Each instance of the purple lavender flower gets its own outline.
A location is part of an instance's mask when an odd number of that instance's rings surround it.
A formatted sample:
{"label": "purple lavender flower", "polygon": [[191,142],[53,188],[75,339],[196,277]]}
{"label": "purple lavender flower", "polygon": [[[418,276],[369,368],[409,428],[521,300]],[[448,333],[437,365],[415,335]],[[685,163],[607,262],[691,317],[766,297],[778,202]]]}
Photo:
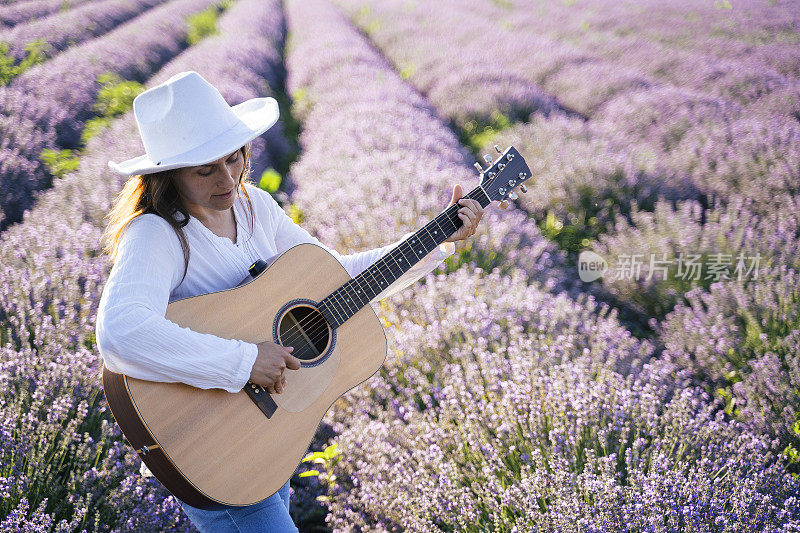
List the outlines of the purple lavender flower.
{"label": "purple lavender flower", "polygon": [[794,427],[800,417],[800,361],[800,281],[797,271],[782,265],[766,269],[757,280],[744,283],[735,279],[714,283],[708,292],[695,290],[687,294],[687,303],[679,305],[666,318],[660,328],[660,336],[666,348],[665,356],[691,371],[698,382],[725,400],[727,410],[760,432],[778,439],[781,450],[790,445],[800,450],[800,436]]}

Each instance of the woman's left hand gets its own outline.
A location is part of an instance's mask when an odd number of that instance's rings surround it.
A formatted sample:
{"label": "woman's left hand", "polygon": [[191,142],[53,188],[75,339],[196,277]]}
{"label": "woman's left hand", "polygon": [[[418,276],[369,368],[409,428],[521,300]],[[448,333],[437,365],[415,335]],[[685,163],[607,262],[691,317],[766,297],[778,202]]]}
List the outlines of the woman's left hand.
{"label": "woman's left hand", "polygon": [[456,202],[461,206],[458,210],[458,215],[463,224],[454,234],[443,242],[453,242],[466,239],[474,234],[481,219],[483,212],[483,208],[477,200],[463,198],[463,191],[460,183],[454,186],[452,198],[448,206],[455,204]]}

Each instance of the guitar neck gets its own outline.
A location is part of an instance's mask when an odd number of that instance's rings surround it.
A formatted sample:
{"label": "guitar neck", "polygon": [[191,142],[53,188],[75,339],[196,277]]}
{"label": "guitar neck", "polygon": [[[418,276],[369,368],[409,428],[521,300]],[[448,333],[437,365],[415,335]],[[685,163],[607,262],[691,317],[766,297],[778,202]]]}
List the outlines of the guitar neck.
{"label": "guitar neck", "polygon": [[[463,224],[457,213],[461,206],[457,203],[449,206],[432,220],[370,266],[358,275],[340,287],[321,302],[319,308],[333,329],[340,326],[374,298],[458,230]],[[490,204],[491,200],[479,185],[463,197],[477,200],[484,208]]]}

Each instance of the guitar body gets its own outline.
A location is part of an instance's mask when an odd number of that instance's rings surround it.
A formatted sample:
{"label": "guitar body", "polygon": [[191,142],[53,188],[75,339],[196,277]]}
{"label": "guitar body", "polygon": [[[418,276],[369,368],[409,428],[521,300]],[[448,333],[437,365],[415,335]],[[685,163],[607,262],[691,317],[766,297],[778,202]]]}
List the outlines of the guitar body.
{"label": "guitar body", "polygon": [[[329,252],[314,244],[300,244],[283,253],[253,281],[235,288],[178,300],[167,305],[166,318],[195,331],[256,343],[268,341],[295,346],[293,354],[304,362],[300,370],[285,370],[286,386],[282,394],[269,395],[277,406],[269,417],[244,390],[234,394],[220,389],[201,389],[180,383],[163,383],[136,379],[104,369],[103,380],[105,393],[119,427],[147,466],[166,488],[186,504],[207,509],[222,505],[241,506],[258,503],[276,492],[288,481],[303,458],[323,416],[337,398],[375,373],[386,360],[387,344],[383,328],[371,305],[366,305],[337,328],[327,327],[321,314],[314,314],[314,305],[351,279],[346,270]],[[312,323],[315,327],[303,333],[299,325]]]}

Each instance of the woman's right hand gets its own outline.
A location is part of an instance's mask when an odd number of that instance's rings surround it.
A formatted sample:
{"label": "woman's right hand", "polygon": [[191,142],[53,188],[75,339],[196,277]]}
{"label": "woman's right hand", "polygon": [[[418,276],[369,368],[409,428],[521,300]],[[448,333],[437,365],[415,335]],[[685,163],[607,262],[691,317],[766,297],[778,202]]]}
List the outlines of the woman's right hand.
{"label": "woman's right hand", "polygon": [[285,380],[282,372],[287,368],[295,370],[300,369],[302,361],[290,354],[294,347],[287,347],[268,341],[257,344],[258,348],[258,353],[250,374],[250,381],[262,386],[271,393],[282,393],[285,385]]}

